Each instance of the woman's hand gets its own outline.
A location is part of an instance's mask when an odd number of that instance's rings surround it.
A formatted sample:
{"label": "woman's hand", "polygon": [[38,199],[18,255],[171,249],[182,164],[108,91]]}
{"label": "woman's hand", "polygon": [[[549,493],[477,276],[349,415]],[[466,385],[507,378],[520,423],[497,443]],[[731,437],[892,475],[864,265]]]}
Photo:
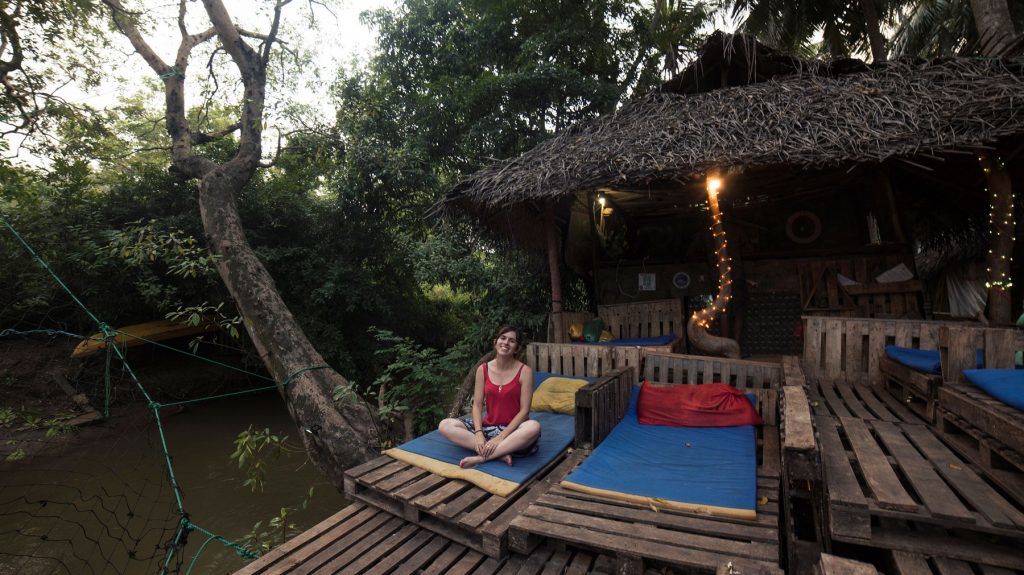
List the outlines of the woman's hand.
{"label": "woman's hand", "polygon": [[476,433],[475,436],[476,441],[475,450],[477,455],[484,456],[484,450],[486,446],[487,441],[483,433]]}
{"label": "woman's hand", "polygon": [[496,436],[488,441],[486,443],[483,447],[483,451],[478,453],[483,457],[488,459],[502,441],[500,436]]}

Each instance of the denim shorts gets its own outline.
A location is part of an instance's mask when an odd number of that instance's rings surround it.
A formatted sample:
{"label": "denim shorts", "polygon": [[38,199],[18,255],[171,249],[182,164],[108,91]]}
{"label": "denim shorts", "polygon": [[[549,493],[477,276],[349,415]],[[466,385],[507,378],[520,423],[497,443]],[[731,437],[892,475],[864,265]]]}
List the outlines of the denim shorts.
{"label": "denim shorts", "polygon": [[[512,457],[523,457],[532,455],[538,451],[540,434],[538,436],[532,444],[512,453]],[[486,440],[490,440],[505,430],[507,426],[487,425],[482,425],[482,430]],[[473,420],[471,416],[467,416],[460,419],[465,426],[471,433],[475,433],[475,428]]]}

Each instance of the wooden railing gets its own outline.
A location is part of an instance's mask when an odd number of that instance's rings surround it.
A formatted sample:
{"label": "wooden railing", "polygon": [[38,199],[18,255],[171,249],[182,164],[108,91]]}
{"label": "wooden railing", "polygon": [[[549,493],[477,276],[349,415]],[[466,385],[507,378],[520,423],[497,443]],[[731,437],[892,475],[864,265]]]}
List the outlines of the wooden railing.
{"label": "wooden railing", "polygon": [[767,425],[777,425],[777,394],[782,381],[782,366],[776,363],[676,354],[665,354],[651,353],[646,356],[644,372],[644,379],[653,382],[669,384],[678,384],[682,383],[697,384],[721,382],[743,391],[753,393],[758,397],[758,410]]}
{"label": "wooden railing", "polygon": [[1024,349],[1024,343],[1020,330],[1005,328],[992,328],[957,326],[944,326],[939,330],[938,347],[940,352],[943,381],[957,383],[966,381],[962,371],[966,369],[974,369],[978,367],[978,354],[982,356],[984,368],[1013,368],[1015,364],[1015,352]]}
{"label": "wooden railing", "polygon": [[597,377],[611,371],[615,367],[612,348],[601,346],[591,346],[575,344],[541,343],[531,343],[526,348],[522,360],[535,371],[571,376]]}
{"label": "wooden railing", "polygon": [[[885,345],[891,345],[919,349],[939,349],[939,330],[944,327],[969,330],[975,338],[983,337],[983,327],[977,324],[920,320],[821,317],[810,317],[804,316],[803,366],[806,376],[813,379],[824,378],[831,380],[843,379],[847,381],[874,383],[879,381],[880,375],[878,367],[879,359],[884,356]],[[1019,331],[1014,337],[1018,346],[1022,340]],[[983,349],[984,343],[978,338],[976,349]]]}
{"label": "wooden railing", "polygon": [[[603,305],[598,306],[598,316],[603,321],[604,327],[616,339],[630,339],[662,336],[672,334],[682,338],[685,333],[686,326],[683,314],[681,301],[677,299]],[[568,343],[568,327],[575,322],[583,323],[593,318],[591,314],[583,312],[560,312],[562,329],[557,329],[550,316],[548,323],[548,341],[554,343]]]}
{"label": "wooden railing", "polygon": [[591,449],[599,444],[625,415],[629,405],[632,388],[637,382],[636,370],[630,366],[610,372],[596,381],[586,385],[579,389],[576,394],[575,430],[575,445],[579,448]]}

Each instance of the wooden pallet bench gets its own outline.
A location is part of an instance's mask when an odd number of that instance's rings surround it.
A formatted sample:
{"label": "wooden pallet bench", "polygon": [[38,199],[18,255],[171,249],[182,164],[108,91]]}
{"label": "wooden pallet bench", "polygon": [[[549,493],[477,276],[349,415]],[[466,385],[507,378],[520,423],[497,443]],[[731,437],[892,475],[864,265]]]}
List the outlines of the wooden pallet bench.
{"label": "wooden pallet bench", "polygon": [[[509,537],[510,549],[518,553],[529,553],[545,540],[584,548],[615,556],[618,574],[639,573],[650,567],[713,574],[723,565],[732,562],[734,572],[780,574],[780,507],[782,466],[779,427],[779,385],[783,378],[782,365],[675,354],[651,354],[646,357],[645,379],[672,384],[691,381],[695,383],[726,382],[755,395],[758,409],[765,423],[760,432],[757,495],[757,519],[744,521],[669,510],[615,500],[555,486],[523,510],[522,514],[512,521]],[[800,448],[814,449],[809,409],[804,398],[804,425],[794,424],[790,430],[791,441],[809,443]],[[803,398],[802,389],[794,393],[789,404],[795,414],[798,397]]]}
{"label": "wooden pallet bench", "polygon": [[810,382],[810,400],[813,412],[817,416],[852,418],[886,421],[896,423],[925,425],[924,421],[906,406],[905,402],[900,401],[880,387],[864,383],[821,379]]}
{"label": "wooden pallet bench", "polygon": [[815,420],[821,446],[828,501],[828,532],[832,540],[879,548],[919,552],[930,549],[947,558],[978,562],[985,560],[996,566],[1024,569],[1024,555],[1012,549],[1024,543],[1024,515],[1021,501],[1007,498],[973,467],[954,453],[927,426],[882,420],[818,415]]}
{"label": "wooden pallet bench", "polygon": [[780,501],[779,472],[779,446],[777,433],[769,432],[763,460],[759,467],[757,494],[757,520],[726,519],[657,508],[615,500],[554,486],[529,506],[512,522],[509,537],[510,549],[517,553],[530,554],[544,540],[595,550],[616,557],[617,573],[640,573],[647,568],[665,568],[691,572],[715,573],[720,565],[731,562],[744,574],[782,574],[779,565],[779,511]]}
{"label": "wooden pallet bench", "polygon": [[906,366],[884,355],[879,360],[880,384],[894,397],[901,401],[912,411],[928,423],[934,422],[938,390],[942,383],[941,375],[922,372]]}
{"label": "wooden pallet bench", "polygon": [[578,451],[553,461],[529,482],[507,497],[493,495],[463,480],[445,478],[387,456],[382,456],[363,465],[346,471],[344,481],[346,495],[377,507],[491,557],[500,558],[507,554],[507,534],[509,523],[526,506],[563,478],[581,458],[582,452]]}
{"label": "wooden pallet bench", "polygon": [[614,563],[611,557],[571,548],[542,546],[529,556],[515,556],[503,559],[494,559],[440,535],[378,509],[358,502],[350,505],[311,529],[294,538],[238,571],[235,575],[324,574],[341,573],[355,575],[522,575],[556,574],[577,575],[614,573]]}
{"label": "wooden pallet bench", "polygon": [[973,386],[965,384],[947,384],[940,389],[939,400],[935,429],[937,434],[961,456],[980,466],[1001,487],[1020,500],[1024,502],[1024,413],[1006,405]]}

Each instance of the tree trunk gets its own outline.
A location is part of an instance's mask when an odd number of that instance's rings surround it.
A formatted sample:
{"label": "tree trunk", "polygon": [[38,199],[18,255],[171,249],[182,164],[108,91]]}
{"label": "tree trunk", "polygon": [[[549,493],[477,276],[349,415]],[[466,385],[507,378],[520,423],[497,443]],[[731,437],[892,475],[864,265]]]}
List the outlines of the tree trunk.
{"label": "tree trunk", "polygon": [[871,50],[873,63],[882,63],[887,61],[887,55],[886,40],[881,31],[878,10],[874,0],[860,0],[860,3],[864,17]]}
{"label": "tree trunk", "polygon": [[986,56],[999,56],[1012,42],[1015,36],[1015,32],[1007,0],[971,0],[971,6],[980,41],[981,53]]}
{"label": "tree trunk", "polygon": [[708,201],[712,217],[711,231],[715,248],[717,268],[719,273],[719,291],[711,305],[697,312],[687,321],[687,335],[691,344],[701,350],[731,358],[741,358],[739,343],[732,339],[712,335],[707,332],[708,325],[725,309],[731,297],[731,288],[732,274],[725,233],[722,223],[717,194],[709,188]]}
{"label": "tree trunk", "polygon": [[476,371],[482,364],[494,359],[496,353],[492,350],[480,358],[468,372],[452,403],[449,413],[449,417],[455,418],[461,415],[467,399],[474,388]]}
{"label": "tree trunk", "polygon": [[[251,176],[247,170],[232,169],[232,163],[215,169],[201,179],[199,200],[201,215],[211,251],[219,256],[217,268],[265,365],[276,381],[283,382],[300,370],[314,368],[295,375],[281,391],[313,463],[336,485],[341,485],[343,470],[377,455],[380,443],[377,429],[368,406],[354,394],[344,377],[330,369],[317,368],[325,363],[306,336],[279,294],[272,278],[247,242],[234,198]],[[340,402],[333,402],[333,392],[337,385],[349,391]]]}
{"label": "tree trunk", "polygon": [[999,326],[1012,324],[1012,314],[1011,289],[1012,284],[1011,271],[1012,257],[1015,239],[1014,204],[1010,175],[998,158],[987,152],[980,152],[977,157],[986,177],[987,193],[990,203],[990,244],[987,260],[988,280],[985,285],[988,289],[988,300],[987,307],[989,324]]}
{"label": "tree trunk", "polygon": [[554,217],[553,205],[548,205],[545,213],[547,240],[547,250],[551,289],[551,319],[553,342],[563,342],[567,339],[562,319],[563,303],[562,305],[561,269],[558,230]]}
{"label": "tree trunk", "polygon": [[[261,143],[267,67],[277,35],[282,9],[288,2],[277,2],[269,32],[259,36],[236,27],[221,0],[202,0],[211,27],[194,35],[187,32],[185,13],[188,4],[182,1],[178,24],[181,38],[173,66],[166,63],[146,42],[137,25],[137,15],[124,9],[119,0],[104,0],[117,27],[165,84],[166,128],[172,142],[171,153],[177,175],[185,179],[198,179],[201,217],[211,253],[218,254],[217,269],[266,368],[276,380],[312,462],[338,487],[342,486],[343,470],[376,455],[381,442],[372,411],[354,392],[345,378],[328,368],[282,300],[271,277],[248,243],[234,199],[259,168],[262,152]],[[234,157],[221,165],[194,152],[192,144],[232,133],[233,129],[214,134],[194,134],[190,127],[184,100],[186,72],[193,47],[216,37],[235,65],[242,79],[238,148]],[[245,37],[262,39],[257,51],[245,41]],[[334,388],[342,389],[342,400],[333,402]]]}

